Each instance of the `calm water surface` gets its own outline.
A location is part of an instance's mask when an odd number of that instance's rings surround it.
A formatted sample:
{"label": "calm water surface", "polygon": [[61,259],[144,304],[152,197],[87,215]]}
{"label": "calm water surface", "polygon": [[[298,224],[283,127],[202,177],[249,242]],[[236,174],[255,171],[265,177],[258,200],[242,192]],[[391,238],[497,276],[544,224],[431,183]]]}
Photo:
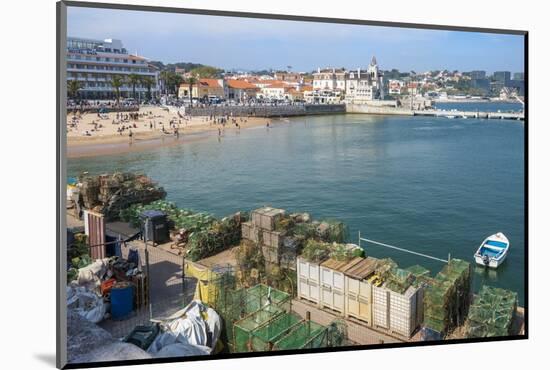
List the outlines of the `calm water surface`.
{"label": "calm water surface", "polygon": [[[277,122],[269,129],[261,127],[226,133],[222,138],[210,137],[183,145],[121,155],[68,160],[69,175],[77,175],[81,170],[96,173],[118,170],[144,172],[166,188],[168,199],[183,207],[210,212],[220,217],[239,210],[271,205],[293,211],[308,211],[316,218],[335,218],[343,221],[350,227],[350,241],[357,242],[358,230],[365,237],[447,259],[447,255],[472,261],[475,250],[485,237],[498,231],[504,232],[511,241],[511,250],[506,262],[496,272],[476,268],[475,281],[476,287],[483,282],[517,291],[523,304],[524,263],[524,123],[519,121],[406,117],[378,117],[362,115],[336,115],[293,118],[289,123]],[[435,273],[442,267],[441,263],[363,243],[368,254],[377,257],[391,256],[403,267],[421,263]]]}

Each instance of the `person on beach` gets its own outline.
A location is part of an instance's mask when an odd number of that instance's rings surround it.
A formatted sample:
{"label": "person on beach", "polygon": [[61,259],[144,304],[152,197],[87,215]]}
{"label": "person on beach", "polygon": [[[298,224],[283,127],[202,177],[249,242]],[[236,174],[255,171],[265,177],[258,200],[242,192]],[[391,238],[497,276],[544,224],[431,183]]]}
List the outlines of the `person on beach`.
{"label": "person on beach", "polygon": [[129,131],[129,137],[131,143],[133,140],[133,133],[131,129]]}

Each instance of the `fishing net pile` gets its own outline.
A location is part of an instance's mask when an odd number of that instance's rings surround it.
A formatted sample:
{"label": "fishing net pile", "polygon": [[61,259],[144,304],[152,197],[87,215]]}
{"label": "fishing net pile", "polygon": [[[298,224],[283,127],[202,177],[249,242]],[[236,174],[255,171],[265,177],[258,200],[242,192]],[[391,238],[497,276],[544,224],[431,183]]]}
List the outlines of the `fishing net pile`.
{"label": "fishing net pile", "polygon": [[470,308],[467,320],[467,336],[470,338],[489,337],[506,336],[510,334],[517,306],[518,297],[517,293],[499,288],[492,287],[484,285],[475,299]]}
{"label": "fishing net pile", "polygon": [[455,327],[463,324],[467,314],[470,300],[471,289],[472,269],[470,263],[457,259],[452,259],[435,277],[426,290],[424,301],[425,306],[424,317],[424,325],[433,330],[440,333],[445,334]]}
{"label": "fishing net pile", "polygon": [[117,219],[121,211],[135,204],[147,204],[166,197],[166,193],[164,189],[156,184],[148,177],[142,174],[138,174],[126,172],[116,172],[112,174],[104,174],[97,176],[93,176],[88,174],[84,174],[79,177],[80,189],[80,199],[85,208],[95,210],[102,213],[108,220]]}
{"label": "fishing net pile", "polygon": [[164,212],[167,216],[172,225],[169,225],[173,228],[179,229],[183,228],[190,232],[196,232],[205,230],[211,226],[216,221],[215,217],[207,213],[194,211],[189,209],[178,208],[174,203],[162,200],[158,200],[148,204],[135,204],[119,212],[119,216],[121,220],[128,222],[135,227],[140,227],[140,215],[143,211],[150,210],[156,210]]}

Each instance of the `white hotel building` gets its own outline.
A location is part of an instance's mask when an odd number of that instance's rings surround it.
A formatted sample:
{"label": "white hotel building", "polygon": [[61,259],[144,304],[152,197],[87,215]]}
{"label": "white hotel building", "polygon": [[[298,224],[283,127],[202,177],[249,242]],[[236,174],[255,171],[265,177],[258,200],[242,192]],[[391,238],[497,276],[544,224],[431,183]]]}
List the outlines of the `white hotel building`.
{"label": "white hotel building", "polygon": [[366,72],[359,69],[355,72],[351,71],[348,74],[346,82],[346,101],[350,103],[361,104],[371,103],[376,100],[384,100],[384,92],[383,75],[379,68],[375,57],[373,56],[370,64],[368,67]]}
{"label": "white hotel building", "polygon": [[343,98],[346,103],[355,104],[380,104],[375,102],[384,100],[384,87],[382,70],[380,71],[374,55],[366,71],[359,69],[355,71],[347,71],[343,69],[318,69],[316,73],[313,73],[313,92],[306,95],[308,99],[310,97],[316,102],[326,102],[329,97],[331,102],[337,102]]}
{"label": "white hotel building", "polygon": [[[158,72],[157,68],[148,63],[146,58],[129,54],[120,40],[113,39],[99,40],[67,37],[67,79],[82,81],[82,87],[79,93],[80,98],[87,99],[115,99],[115,90],[110,83],[112,76],[117,75],[125,77],[131,74],[136,74],[140,76],[149,76],[154,79],[154,83],[151,87],[151,93],[154,97],[158,92]],[[132,97],[132,85],[126,82],[120,89],[121,97]],[[147,86],[139,83],[136,87],[136,95],[145,100],[148,91]]]}

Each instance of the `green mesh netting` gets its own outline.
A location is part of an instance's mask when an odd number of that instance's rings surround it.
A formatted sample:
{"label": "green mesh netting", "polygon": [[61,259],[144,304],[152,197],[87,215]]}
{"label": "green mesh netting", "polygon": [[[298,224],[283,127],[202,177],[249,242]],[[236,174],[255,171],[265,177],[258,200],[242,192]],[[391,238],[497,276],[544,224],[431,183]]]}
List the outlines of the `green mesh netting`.
{"label": "green mesh netting", "polygon": [[412,284],[414,280],[414,275],[410,272],[406,270],[396,267],[392,267],[387,273],[387,279],[386,288],[387,288],[402,295]]}
{"label": "green mesh netting", "polygon": [[277,350],[304,349],[302,348],[322,348],[327,346],[327,328],[324,327],[311,321],[303,321],[293,328],[295,329],[274,343],[274,349]]}
{"label": "green mesh netting", "polygon": [[422,274],[420,275],[428,285],[425,291],[424,300],[424,315],[425,319],[424,326],[444,334],[458,325],[462,325],[468,312],[470,297],[472,269],[470,263],[457,259],[452,259],[433,279],[429,278],[428,273],[414,266],[407,270]]}
{"label": "green mesh netting", "polygon": [[260,284],[248,289],[235,289],[235,284],[234,279],[226,279],[222,282],[217,282],[216,297],[212,301],[211,305],[222,318],[226,340],[231,349],[234,344],[234,323],[263,308],[270,303],[278,308],[282,311],[289,311],[291,298],[289,294],[269,287],[265,285]]}
{"label": "green mesh netting", "polygon": [[251,344],[252,332],[263,325],[268,323],[273,319],[285,313],[279,308],[272,305],[268,305],[262,309],[235,323],[233,331],[234,338],[233,343],[235,352],[249,352],[253,350]]}
{"label": "green mesh netting", "polygon": [[468,316],[468,338],[480,337],[505,336],[510,334],[517,307],[517,293],[502,289],[484,285],[475,299],[470,308]]}
{"label": "green mesh netting", "polygon": [[274,343],[292,330],[293,330],[294,326],[301,322],[302,320],[298,315],[285,313],[274,318],[270,321],[255,330],[251,332],[251,343],[253,351],[266,351],[270,350],[270,343]]}
{"label": "green mesh netting", "polygon": [[384,259],[379,259],[376,266],[375,273],[381,277],[381,278],[385,279],[387,278],[389,273],[392,269],[397,267],[397,263],[390,258],[386,258]]}
{"label": "green mesh netting", "polygon": [[409,271],[411,273],[417,278],[422,276],[423,277],[428,276],[430,275],[430,271],[424,267],[420,265],[412,265],[414,266],[407,267],[405,270]]}

